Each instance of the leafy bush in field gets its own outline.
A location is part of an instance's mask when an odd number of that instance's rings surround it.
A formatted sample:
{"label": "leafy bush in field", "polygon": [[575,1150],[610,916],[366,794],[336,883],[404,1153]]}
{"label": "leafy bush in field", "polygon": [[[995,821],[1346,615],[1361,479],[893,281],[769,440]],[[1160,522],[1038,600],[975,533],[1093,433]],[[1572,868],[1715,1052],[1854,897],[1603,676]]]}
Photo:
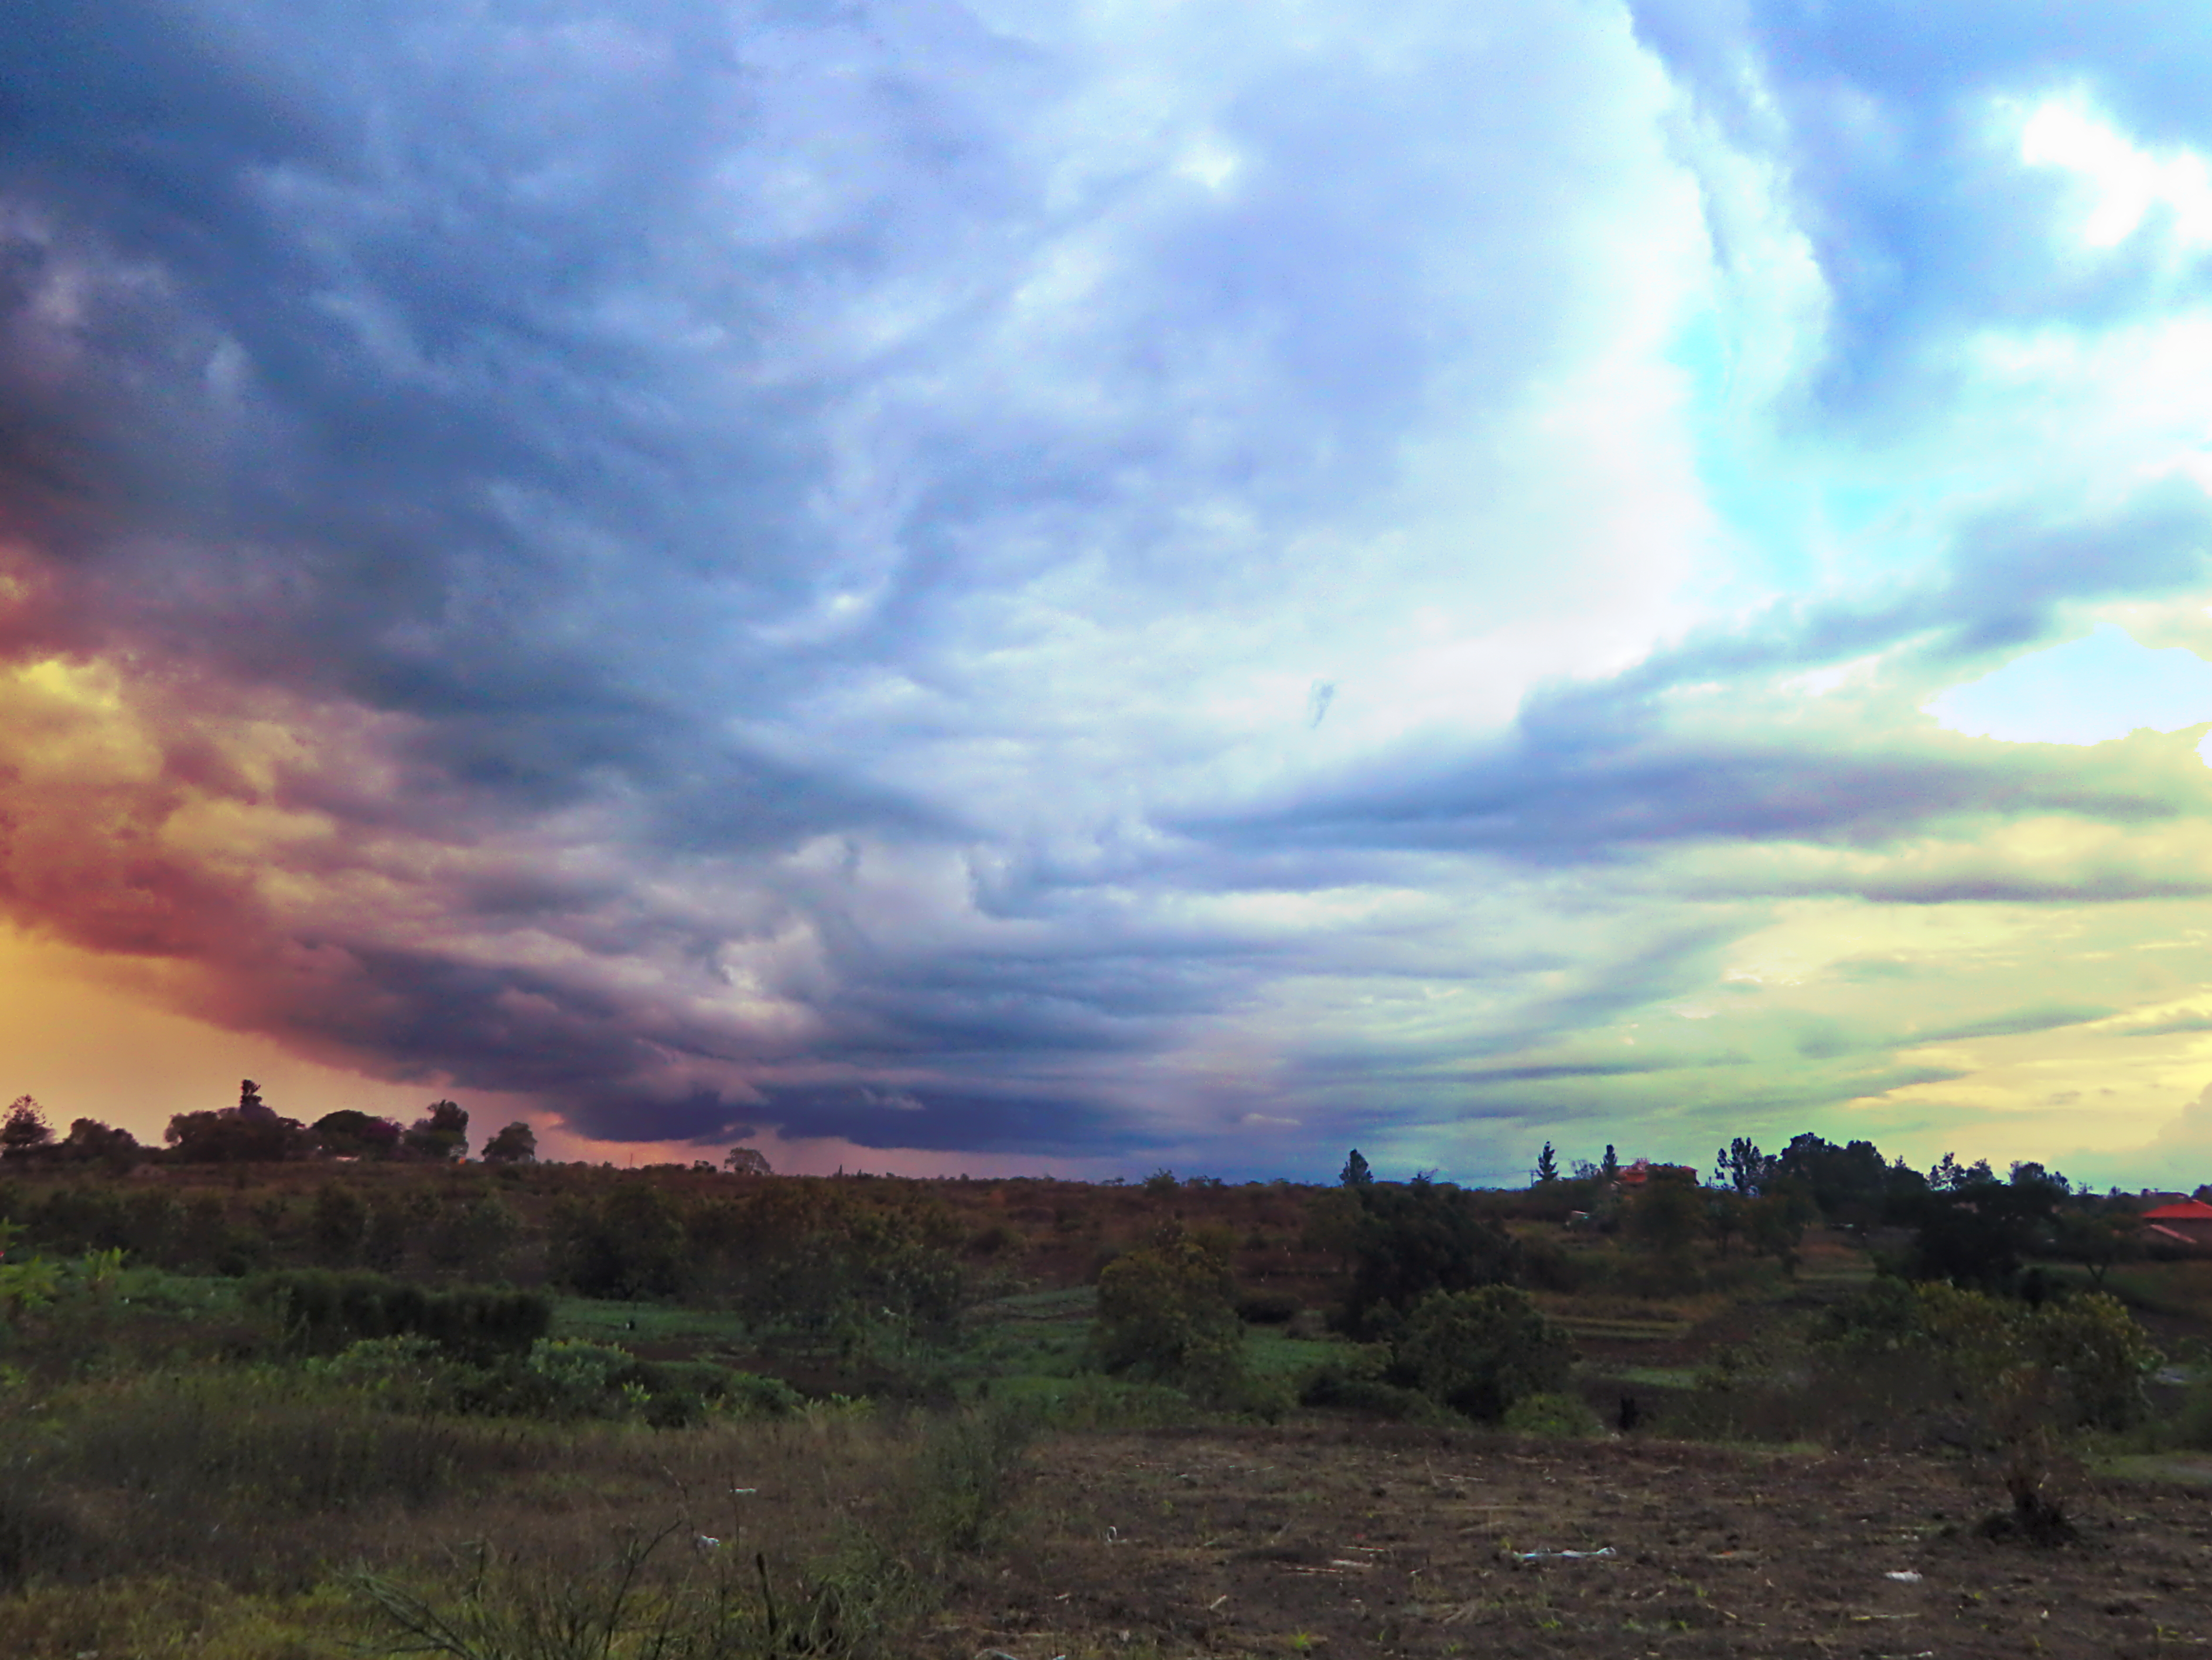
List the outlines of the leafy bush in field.
{"label": "leafy bush in field", "polygon": [[1319,1368],[1307,1377],[1298,1395],[1300,1404],[1313,1408],[1340,1409],[1392,1420],[1418,1422],[1449,1422],[1452,1416],[1419,1390],[1385,1381],[1381,1372],[1386,1358],[1377,1353],[1370,1365],[1358,1359],[1333,1363]]}
{"label": "leafy bush in field", "polygon": [[1501,1422],[1504,1428],[1512,1432],[1567,1438],[1583,1438],[1602,1434],[1604,1428],[1596,1414],[1580,1395],[1565,1392],[1541,1392],[1523,1396],[1507,1409]]}
{"label": "leafy bush in field", "polygon": [[1408,1316],[1394,1343],[1389,1377],[1472,1419],[1495,1421],[1526,1396],[1565,1391],[1575,1355],[1567,1340],[1545,1320],[1526,1293],[1503,1286],[1473,1291],[1431,1293]]}
{"label": "leafy bush in field", "polygon": [[635,1358],[620,1348],[579,1340],[540,1340],[533,1345],[526,1364],[528,1372],[546,1387],[553,1411],[561,1415],[580,1415],[610,1408],[619,1388],[636,1366]]}
{"label": "leafy bush in field", "polygon": [[968,1283],[957,1254],[968,1237],[957,1217],[939,1203],[878,1200],[830,1184],[784,1178],[749,1183],[741,1195],[696,1207],[684,1218],[684,1253],[703,1290],[731,1304],[765,1327],[835,1339],[848,1352],[866,1347],[945,1339],[956,1329]]}
{"label": "leafy bush in field", "polygon": [[430,1339],[452,1353],[479,1359],[528,1350],[550,1327],[550,1305],[538,1294],[466,1287],[436,1292],[374,1274],[304,1270],[267,1274],[246,1288],[248,1301],[269,1310],[290,1341],[313,1353],[331,1353],[361,1339],[418,1335]]}
{"label": "leafy bush in field", "polygon": [[712,1419],[750,1420],[791,1415],[805,1407],[804,1398],[779,1379],[728,1370],[708,1362],[647,1362],[618,1347],[580,1341],[538,1340],[525,1357],[507,1357],[486,1366],[458,1359],[425,1336],[405,1335],[362,1340],[329,1357],[307,1362],[309,1377],[374,1395],[384,1404],[400,1410],[553,1420],[638,1418],[657,1427],[678,1427]]}
{"label": "leafy bush in field", "polygon": [[1107,1371],[1177,1385],[1211,1399],[1234,1394],[1244,1382],[1242,1331],[1227,1261],[1194,1238],[1175,1233],[1150,1247],[1126,1253],[1106,1267],[1098,1281],[1097,1339],[1101,1359]]}
{"label": "leafy bush in field", "polygon": [[2144,1384],[2162,1358],[2123,1304],[2106,1292],[2087,1292],[2035,1308],[1979,1292],[1937,1283],[1910,1287],[1878,1280],[1837,1323],[1851,1342],[1899,1348],[1926,1347],[1937,1353],[1964,1389],[1986,1395],[2007,1373],[2033,1368],[2047,1383],[2050,1409],[2065,1426],[2119,1429],[2137,1422],[2148,1408]]}

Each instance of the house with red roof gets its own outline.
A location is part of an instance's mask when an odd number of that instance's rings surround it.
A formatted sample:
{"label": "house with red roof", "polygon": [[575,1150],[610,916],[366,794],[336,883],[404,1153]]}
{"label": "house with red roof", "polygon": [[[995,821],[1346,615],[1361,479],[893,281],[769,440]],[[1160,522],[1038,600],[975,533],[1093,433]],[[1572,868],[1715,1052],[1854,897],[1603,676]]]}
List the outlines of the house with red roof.
{"label": "house with red roof", "polygon": [[2154,1207],[2142,1213],[2146,1239],[2202,1247],[2212,1245],[2212,1205],[2192,1199]]}

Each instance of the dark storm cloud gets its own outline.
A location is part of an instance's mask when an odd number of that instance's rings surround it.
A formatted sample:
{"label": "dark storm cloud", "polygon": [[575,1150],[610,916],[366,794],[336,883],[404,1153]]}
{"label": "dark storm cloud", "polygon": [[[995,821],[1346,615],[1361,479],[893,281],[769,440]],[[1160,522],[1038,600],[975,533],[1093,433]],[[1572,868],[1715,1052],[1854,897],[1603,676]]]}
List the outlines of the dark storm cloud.
{"label": "dark storm cloud", "polygon": [[[1992,855],[1887,856],[2038,814],[2160,827],[2212,806],[2156,742],[2062,753],[1937,735],[1916,712],[1931,686],[2062,631],[2084,605],[2176,593],[2201,580],[2212,519],[2189,489],[2008,479],[1930,530],[1936,567],[1769,605],[1656,642],[1633,585],[1703,530],[1668,361],[1709,275],[1691,191],[1660,145],[1666,88],[1603,9],[1311,12],[1294,29],[1229,8],[990,20],[954,6],[215,4],[27,0],[0,65],[0,654],[67,671],[8,692],[6,903],[15,919],[100,949],[193,967],[191,1009],[401,1077],[533,1094],[592,1136],[712,1140],[756,1128],[924,1150],[1121,1153],[1304,1114],[1299,1137],[1407,1120],[1461,1088],[1503,1116],[1516,1091],[1627,1090],[1693,1068],[1756,1072],[1734,1038],[1698,1056],[1590,1061],[1568,1039],[1712,985],[1730,948],[1796,894],[2051,903],[2199,891],[2183,856],[2029,867]],[[1748,154],[1780,158],[1840,315],[1814,423],[1827,436],[1943,381],[1929,353],[1972,315],[2085,315],[2136,304],[2154,278],[2141,260],[2069,277],[2032,249],[2039,198],[1972,129],[1967,102],[2075,49],[2051,26],[1961,9],[1896,41],[1840,15],[1649,5],[1639,27]],[[1559,669],[1471,670],[1401,721],[1376,687],[1433,621],[1492,644],[1620,590],[1633,625]],[[2180,71],[2111,54],[2083,59],[2145,132],[2187,131]],[[1790,677],[1887,653],[1880,690],[1823,715]],[[1675,871],[1668,858],[1712,848],[1867,855],[1857,865]],[[1496,720],[1433,717],[1481,694]]]}

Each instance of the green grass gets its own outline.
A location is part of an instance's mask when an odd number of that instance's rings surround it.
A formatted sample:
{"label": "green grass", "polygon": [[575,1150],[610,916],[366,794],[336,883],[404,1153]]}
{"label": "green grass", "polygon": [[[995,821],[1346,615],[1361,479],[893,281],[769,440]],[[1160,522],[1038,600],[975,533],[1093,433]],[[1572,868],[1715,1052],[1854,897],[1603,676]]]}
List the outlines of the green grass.
{"label": "green grass", "polygon": [[580,1339],[634,1349],[641,1345],[686,1345],[696,1352],[743,1347],[747,1336],[744,1322],[734,1313],[683,1307],[657,1303],[626,1303],[567,1297],[554,1298],[550,1335],[556,1339]]}
{"label": "green grass", "polygon": [[1342,1358],[1346,1346],[1340,1341],[1295,1339],[1276,1328],[1257,1327],[1248,1329],[1244,1347],[1246,1364],[1255,1375],[1293,1380],[1334,1359]]}
{"label": "green grass", "polygon": [[2199,1453],[2141,1453],[2119,1455],[2099,1462],[2098,1473],[2118,1478],[2182,1482],[2195,1485],[2212,1485],[2212,1455]]}
{"label": "green grass", "polygon": [[1688,1389],[1696,1387],[1701,1369],[1688,1366],[1669,1367],[1638,1365],[1623,1367],[1595,1366],[1588,1369],[1593,1373],[1626,1383],[1668,1389]]}

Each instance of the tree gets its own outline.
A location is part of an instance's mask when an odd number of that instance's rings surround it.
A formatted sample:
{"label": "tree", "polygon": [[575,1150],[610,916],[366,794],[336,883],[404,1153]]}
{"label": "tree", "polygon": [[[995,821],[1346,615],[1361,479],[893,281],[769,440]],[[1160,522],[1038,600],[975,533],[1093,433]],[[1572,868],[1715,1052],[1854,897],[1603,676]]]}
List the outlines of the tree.
{"label": "tree", "polygon": [[586,1296],[619,1300],[669,1298],[683,1287],[689,1263],[684,1218],[671,1197],[646,1181],[632,1179],[615,1188],[598,1204],[564,1199],[554,1212],[551,1242],[555,1278]]}
{"label": "tree", "polygon": [[1620,1164],[1614,1146],[1607,1143],[1599,1170],[1601,1178],[1608,1183],[1616,1181],[1620,1177]]}
{"label": "tree", "polygon": [[297,1122],[280,1116],[265,1108],[252,1116],[237,1108],[174,1114],[164,1134],[177,1159],[189,1163],[276,1161],[308,1156],[314,1146],[313,1135]]}
{"label": "tree", "polygon": [[1459,1292],[1511,1280],[1522,1262],[1518,1243],[1484,1211],[1475,1196],[1449,1183],[1419,1181],[1401,1185],[1374,1183],[1346,1191],[1356,1195],[1358,1207],[1352,1231],[1352,1283],[1346,1304],[1346,1324],[1355,1335],[1366,1335],[1386,1327],[1433,1291]]}
{"label": "tree", "polygon": [[2019,1271],[2022,1259],[2056,1211],[2057,1189],[2046,1183],[2033,1180],[2013,1185],[1986,1178],[1932,1189],[1918,1197],[1907,1213],[1918,1228],[1905,1273],[1915,1280],[1943,1280],[1962,1287],[2007,1288]]}
{"label": "tree", "polygon": [[116,1171],[125,1171],[142,1159],[144,1152],[129,1130],[112,1127],[88,1117],[73,1121],[68,1134],[56,1149],[62,1158],[78,1163],[100,1163]]}
{"label": "tree", "polygon": [[469,1116],[455,1101],[441,1100],[430,1104],[424,1117],[418,1120],[404,1133],[404,1146],[416,1156],[439,1161],[461,1160],[467,1153]]}
{"label": "tree", "polygon": [[1369,1163],[1357,1148],[1352,1149],[1340,1174],[1340,1185],[1350,1189],[1361,1189],[1370,1185],[1373,1178]]}
{"label": "tree", "polygon": [[1654,1255],[1674,1262],[1686,1260],[1707,1218],[1705,1199],[1690,1172],[1666,1167],[1652,1169],[1650,1177],[1626,1208],[1626,1231],[1632,1238]]}
{"label": "tree", "polygon": [[1558,1158],[1553,1144],[1547,1140],[1541,1147],[1534,1173],[1534,1182],[1540,1185],[1549,1185],[1559,1180],[1559,1170]]}
{"label": "tree", "polygon": [[501,1129],[485,1144],[481,1155],[483,1162],[488,1164],[514,1164],[536,1162],[537,1146],[533,1128],[525,1121],[516,1121]]}
{"label": "tree", "polygon": [[2101,1289],[2106,1274],[2116,1263],[2134,1259],[2142,1253],[2140,1215],[2123,1209],[2110,1209],[2094,1214],[2080,1209],[2063,1209],[2052,1217],[2055,1255],[2086,1267],[2093,1286]]}
{"label": "tree", "polygon": [[1797,1250],[1812,1214],[1810,1201],[1795,1183],[1784,1183],[1779,1189],[1741,1202],[1742,1226],[1750,1249],[1757,1255],[1775,1256],[1793,1276],[1797,1264]]}
{"label": "tree", "polygon": [[387,1158],[400,1146],[404,1132],[398,1122],[356,1110],[339,1110],[325,1116],[313,1125],[313,1132],[326,1151],[337,1157]]}
{"label": "tree", "polygon": [[1747,1196],[1755,1195],[1771,1175],[1773,1161],[1747,1137],[1737,1137],[1717,1153],[1713,1184]]}
{"label": "tree", "polygon": [[250,1119],[273,1119],[276,1116],[274,1110],[268,1107],[264,1101],[255,1081],[249,1079],[241,1080],[240,1099],[235,1110],[240,1116]]}
{"label": "tree", "polygon": [[0,1157],[19,1158],[32,1156],[46,1147],[53,1140],[53,1133],[36,1100],[27,1093],[17,1098],[10,1105],[4,1122],[0,1122]]}
{"label": "tree", "polygon": [[1731,1189],[1723,1187],[1707,1193],[1705,1203],[1705,1226],[1715,1240],[1723,1257],[1728,1256],[1731,1240],[1744,1231],[1745,1218],[1745,1199]]}
{"label": "tree", "polygon": [[772,1173],[769,1163],[763,1153],[750,1146],[739,1146],[730,1149],[724,1161],[725,1167],[732,1175],[767,1177]]}

